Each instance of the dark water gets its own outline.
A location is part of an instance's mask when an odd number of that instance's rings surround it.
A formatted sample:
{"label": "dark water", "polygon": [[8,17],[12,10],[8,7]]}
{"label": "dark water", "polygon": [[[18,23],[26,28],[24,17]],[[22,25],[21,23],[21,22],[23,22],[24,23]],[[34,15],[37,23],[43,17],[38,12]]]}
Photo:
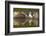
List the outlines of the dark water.
{"label": "dark water", "polygon": [[15,19],[14,22],[14,26],[13,24],[14,28],[19,27],[38,27],[39,26],[39,22],[38,19],[32,19],[27,18],[23,19]]}

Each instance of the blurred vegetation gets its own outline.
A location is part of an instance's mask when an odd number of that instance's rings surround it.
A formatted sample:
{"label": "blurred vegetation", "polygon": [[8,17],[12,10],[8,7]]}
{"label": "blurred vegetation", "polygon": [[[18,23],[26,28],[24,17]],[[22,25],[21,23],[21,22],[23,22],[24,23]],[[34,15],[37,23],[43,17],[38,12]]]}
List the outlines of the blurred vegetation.
{"label": "blurred vegetation", "polygon": [[18,11],[22,12],[21,11],[27,12],[32,11],[32,12],[35,11],[35,12],[39,11],[39,9],[27,8],[15,8],[14,7],[13,12]]}

